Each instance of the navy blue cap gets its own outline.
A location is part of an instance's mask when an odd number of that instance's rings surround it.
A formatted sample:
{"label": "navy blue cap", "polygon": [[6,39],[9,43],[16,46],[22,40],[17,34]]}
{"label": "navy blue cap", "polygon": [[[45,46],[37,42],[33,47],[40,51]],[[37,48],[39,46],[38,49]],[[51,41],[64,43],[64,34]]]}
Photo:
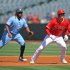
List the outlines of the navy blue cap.
{"label": "navy blue cap", "polygon": [[17,8],[19,9],[16,9],[16,13],[23,13],[22,9],[21,8]]}

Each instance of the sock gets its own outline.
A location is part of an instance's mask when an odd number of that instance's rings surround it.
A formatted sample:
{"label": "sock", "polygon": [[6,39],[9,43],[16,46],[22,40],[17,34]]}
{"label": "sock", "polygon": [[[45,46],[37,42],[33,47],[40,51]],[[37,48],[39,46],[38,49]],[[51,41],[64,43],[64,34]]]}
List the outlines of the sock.
{"label": "sock", "polygon": [[24,58],[23,57],[24,52],[25,48],[25,45],[24,45],[20,47],[20,57]]}
{"label": "sock", "polygon": [[64,59],[66,54],[66,48],[64,47],[62,47],[61,54],[61,59]]}

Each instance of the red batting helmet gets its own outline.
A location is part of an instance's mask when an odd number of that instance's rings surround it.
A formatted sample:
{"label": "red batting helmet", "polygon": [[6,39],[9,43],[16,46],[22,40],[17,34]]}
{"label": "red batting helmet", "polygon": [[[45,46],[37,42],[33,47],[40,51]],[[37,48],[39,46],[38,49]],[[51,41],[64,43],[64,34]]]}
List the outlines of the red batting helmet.
{"label": "red batting helmet", "polygon": [[58,10],[57,14],[60,15],[61,14],[65,14],[64,10],[60,9],[61,10]]}

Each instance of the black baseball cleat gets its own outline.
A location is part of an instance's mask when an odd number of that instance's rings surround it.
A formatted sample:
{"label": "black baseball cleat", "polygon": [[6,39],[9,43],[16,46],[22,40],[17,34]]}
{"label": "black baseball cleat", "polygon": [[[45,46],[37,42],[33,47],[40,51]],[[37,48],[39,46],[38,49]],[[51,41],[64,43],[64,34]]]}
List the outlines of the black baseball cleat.
{"label": "black baseball cleat", "polygon": [[19,61],[25,61],[26,62],[28,60],[22,57],[19,57]]}

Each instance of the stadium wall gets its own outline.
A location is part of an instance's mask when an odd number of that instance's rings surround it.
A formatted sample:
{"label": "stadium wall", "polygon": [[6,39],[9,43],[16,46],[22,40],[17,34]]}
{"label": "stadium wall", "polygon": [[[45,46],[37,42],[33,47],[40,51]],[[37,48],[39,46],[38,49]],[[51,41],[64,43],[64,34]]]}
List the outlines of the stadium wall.
{"label": "stadium wall", "polygon": [[26,31],[24,31],[26,30],[22,28],[20,32],[21,34],[24,38],[24,39],[28,40],[26,39],[35,40],[42,40],[45,36],[45,28],[46,24],[29,24],[30,29],[34,32],[34,36],[30,37],[28,35]]}
{"label": "stadium wall", "polygon": [[0,24],[0,40],[4,31],[5,25],[6,24]]}
{"label": "stadium wall", "polygon": [[[34,36],[30,37],[29,36],[27,32],[26,33],[25,28],[22,28],[20,32],[24,39],[27,40],[42,40],[45,36],[46,35],[45,32],[45,28],[46,24],[30,24],[28,25],[33,32],[34,32]],[[0,39],[1,39],[5,26],[5,24],[0,24]]]}

